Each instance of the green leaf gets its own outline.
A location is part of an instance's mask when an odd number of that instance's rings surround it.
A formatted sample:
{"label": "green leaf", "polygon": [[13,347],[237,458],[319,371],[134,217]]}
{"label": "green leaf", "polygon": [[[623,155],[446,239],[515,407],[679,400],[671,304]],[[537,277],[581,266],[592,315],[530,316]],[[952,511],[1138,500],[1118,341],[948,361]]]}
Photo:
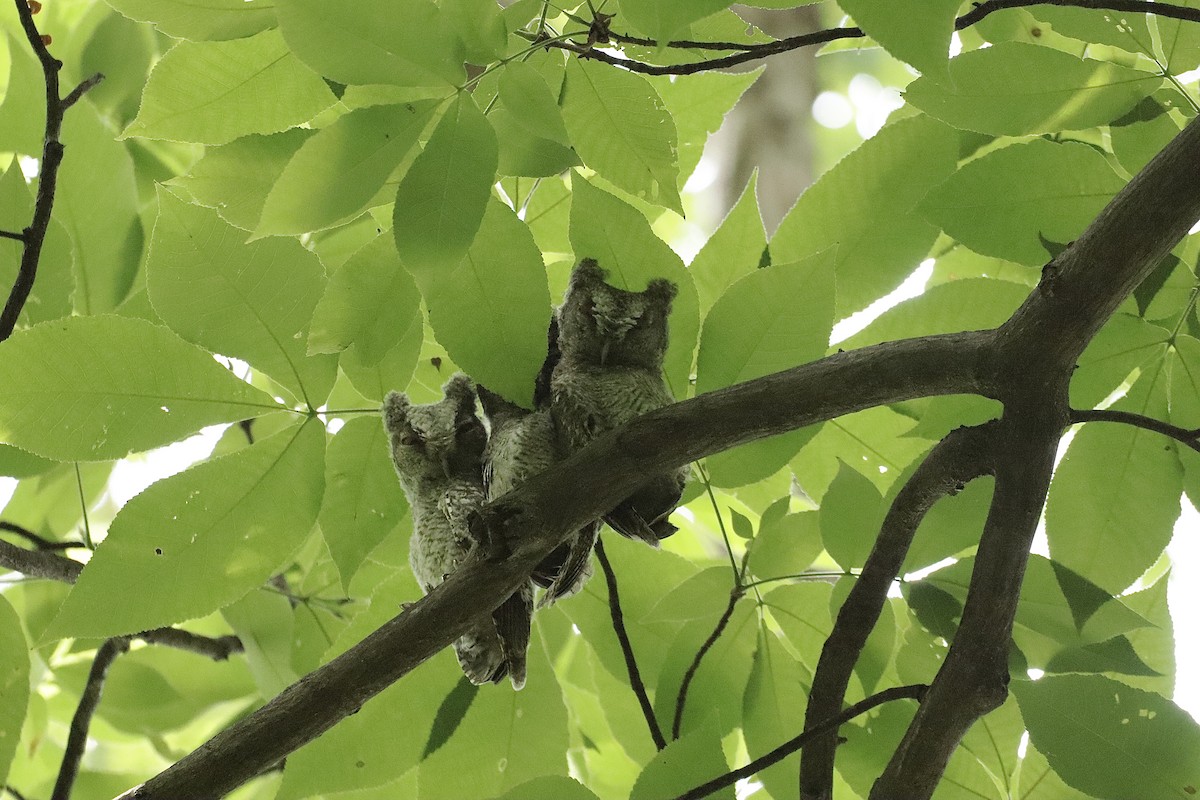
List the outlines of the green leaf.
{"label": "green leaf", "polygon": [[256,34],[276,25],[272,5],[266,0],[206,0],[202,3],[185,0],[106,0],[114,9],[134,20],[151,23],[161,32],[173,37],[194,40],[217,40],[236,39]]}
{"label": "green leaf", "polygon": [[[793,264],[775,265],[752,272],[730,287],[713,306],[705,321],[698,354],[696,392],[700,394],[804,364],[822,357],[826,352],[833,323],[834,293],[833,254],[831,249]],[[810,427],[710,456],[707,462],[713,484],[724,487],[744,485],[765,478],[782,468],[817,432]]]}
{"label": "green leaf", "polygon": [[683,32],[691,23],[728,8],[733,0],[625,0],[621,5],[621,10],[630,22],[649,37],[659,42],[661,46]]}
{"label": "green leaf", "polygon": [[961,4],[958,0],[907,0],[903,2],[878,3],[871,0],[839,0],[839,4],[862,30],[899,60],[907,62],[919,71],[940,82],[945,82],[949,75],[947,64],[956,13]]}
{"label": "green leaf", "polygon": [[[1177,75],[1200,66],[1200,34],[1195,23],[1179,19],[1157,18],[1156,23],[1163,52],[1167,60],[1167,70],[1172,74]],[[1176,4],[1194,10],[1200,7],[1198,0],[1184,0]]]}
{"label": "green leaf", "polygon": [[519,123],[520,117],[503,107],[494,108],[487,118],[496,133],[498,145],[498,172],[502,175],[529,177],[551,177],[581,163],[574,150],[550,140],[535,136]]}
{"label": "green leaf", "polygon": [[353,111],[341,117],[305,142],[290,161],[267,196],[255,235],[297,234],[329,227],[358,215],[368,206],[396,168],[411,150],[437,107],[437,101],[428,100],[398,105],[374,106]]}
{"label": "green leaf", "polygon": [[565,147],[570,145],[561,110],[556,99],[539,70],[533,66],[520,61],[513,61],[505,66],[499,78],[499,98],[501,105],[509,111],[520,126],[536,137],[549,140]]}
{"label": "green leaf", "polygon": [[41,153],[46,115],[45,108],[44,80],[39,63],[31,51],[26,38],[14,26],[11,33],[6,30],[0,41],[8,56],[7,79],[3,101],[0,105],[0,146],[3,150],[33,155]]}
{"label": "green leaf", "polygon": [[[708,137],[720,127],[735,104],[764,71],[762,67],[744,73],[704,72],[691,75],[685,80],[672,80],[670,76],[653,76],[649,79],[676,124],[678,136],[677,152],[680,180],[684,180],[693,173],[700,159]],[[757,38],[746,34],[746,22],[732,12],[726,12],[739,23],[737,35],[738,41],[750,41]],[[693,57],[689,51],[678,51],[686,54],[689,60]],[[713,40],[721,37],[715,36],[708,37]]]}
{"label": "green leaf", "polygon": [[929,117],[917,116],[885,127],[810,186],[783,220],[769,244],[773,263],[788,263],[836,246],[837,292],[836,314],[839,318],[861,308],[899,285],[931,247],[938,233],[915,209],[929,190],[951,175],[957,162],[958,134],[951,128]]}
{"label": "green leaf", "polygon": [[[974,480],[956,494],[939,499],[921,521],[905,559],[902,572],[907,573],[922,569],[975,545],[979,540],[990,505],[994,481],[987,477]],[[904,485],[907,474],[897,480],[897,486]]]}
{"label": "green leaf", "polygon": [[[668,800],[727,772],[728,766],[720,745],[720,736],[710,727],[706,726],[695,730],[668,744],[667,748],[659,752],[638,777],[629,800]],[[734,800],[734,789],[733,785],[707,795],[717,800]]]}
{"label": "green leaf", "polygon": [[225,355],[243,359],[278,381],[315,409],[328,395],[336,374],[336,359],[326,355],[306,356],[306,343],[312,313],[325,287],[324,272],[316,256],[292,239],[272,239],[243,244],[244,232],[225,223],[213,211],[186,203],[164,189],[159,191],[159,212],[147,261],[147,284],[153,308],[170,327],[186,339]]}
{"label": "green leaf", "polygon": [[[357,391],[371,400],[381,401],[388,391],[409,386],[421,363],[419,359],[424,340],[425,327],[423,315],[418,310],[400,329],[400,340],[375,364],[365,364],[357,347],[352,347],[343,353],[340,360],[340,366]],[[446,377],[452,374],[448,367]]]}
{"label": "green leaf", "polygon": [[[567,770],[566,759],[547,760],[546,753],[564,753],[568,746],[567,713],[556,677],[541,645],[535,638],[528,652],[528,682],[523,690],[515,692],[506,687],[486,687],[478,693],[462,722],[444,745],[421,762],[418,775],[419,795],[423,800],[458,800],[465,797],[488,797],[505,792],[533,778],[556,773],[565,777]],[[478,765],[479,769],[463,769],[464,764]]]}
{"label": "green leaf", "polygon": [[[1052,558],[1113,593],[1123,591],[1154,563],[1169,541],[1179,512],[1182,473],[1177,455],[1161,434],[1127,425],[1097,422],[1085,424],[1076,436],[1054,475],[1046,510],[1046,529]],[[1158,368],[1145,373],[1116,408],[1159,419],[1167,418],[1166,377]]]}
{"label": "green leaf", "polygon": [[955,127],[997,135],[1022,135],[1084,129],[1104,124],[1124,115],[1162,84],[1161,76],[1107,62],[1079,58],[1060,50],[1017,42],[1004,42],[990,47],[965,53],[950,61],[950,81],[939,83],[926,76],[911,83],[904,94],[909,103]]}
{"label": "green leaf", "polygon": [[298,676],[291,663],[294,631],[294,611],[289,599],[276,592],[261,590],[251,592],[236,602],[222,609],[222,615],[243,645],[246,662],[263,699],[271,699],[297,680]]}
{"label": "green leaf", "polygon": [[1066,244],[1078,236],[1125,183],[1111,168],[1102,154],[1089,146],[1075,142],[1057,143],[1039,139],[1003,147],[966,164],[947,180],[929,193],[921,204],[921,212],[951,236],[977,252],[1030,265],[1042,265],[1051,259],[1044,241]]}
{"label": "green leaf", "polygon": [[749,547],[749,569],[759,580],[799,574],[809,567],[824,548],[819,528],[819,514],[811,512],[785,513],[790,498],[783,498],[764,512],[759,530]]}
{"label": "green leaf", "polygon": [[334,103],[336,99],[322,79],[302,64],[290,51],[278,31],[269,30],[249,38],[223,42],[179,42],[155,66],[146,85],[137,118],[122,132],[122,138],[135,137],[215,144],[223,144],[245,135],[272,133],[303,124]]}
{"label": "green leaf", "polygon": [[495,178],[498,155],[495,133],[469,93],[459,96],[438,123],[424,149],[417,157],[399,185],[393,219],[393,230],[398,251],[406,267],[415,272],[454,265],[466,253],[479,229]]}
{"label": "green leaf", "polygon": [[845,570],[862,567],[878,535],[886,510],[882,499],[870,481],[842,462],[838,473],[822,501],[820,512],[820,525],[826,551]]}
{"label": "green leaf", "polygon": [[1033,18],[1049,24],[1053,32],[1089,43],[1112,45],[1133,53],[1151,54],[1150,46],[1152,39],[1145,14],[1129,13],[1096,13],[1091,9],[1075,7],[1050,7],[1042,6],[1025,9]]}
{"label": "green leaf", "polygon": [[1200,729],[1187,713],[1162,696],[1136,689],[1100,675],[1063,675],[1032,682],[1014,681],[1010,688],[1017,698],[1034,746],[1044,753],[1051,766],[1068,784],[1092,796],[1102,798],[1135,797],[1176,798],[1182,800],[1193,797],[1200,786]]}
{"label": "green leaf", "polygon": [[583,59],[572,59],[568,63],[562,101],[564,123],[577,151],[586,164],[618,187],[637,197],[683,213],[677,187],[679,174],[676,159],[677,134],[674,121],[651,84],[642,76]]}
{"label": "green leaf", "polygon": [[577,174],[572,177],[572,195],[570,225],[570,240],[576,259],[595,258],[608,273],[608,281],[616,287],[640,292],[651,279],[664,278],[673,281],[679,288],[669,319],[670,338],[663,368],[667,383],[676,398],[681,399],[686,395],[699,326],[698,301],[694,284],[679,258],[669,246],[655,235],[646,219],[631,206],[614,196],[595,187]]}
{"label": "green leaf", "polygon": [[[790,655],[774,633],[765,630],[760,635],[753,665],[743,699],[743,731],[751,758],[758,758],[799,734],[798,713],[807,703],[806,685],[809,679],[802,665]],[[798,752],[756,774],[772,797],[788,797],[795,794],[800,757]]]}
{"label": "green leaf", "polygon": [[360,0],[349,6],[318,0],[278,0],[275,4],[281,30],[291,49],[303,61],[327,77],[344,84],[393,84],[403,86],[428,86],[449,89],[463,83],[465,79],[461,46],[440,9],[430,0]]}
{"label": "green leaf", "polygon": [[20,619],[8,602],[0,595],[0,785],[4,782],[19,744],[29,698],[29,678],[30,662],[28,649]]}
{"label": "green leaf", "polygon": [[766,594],[764,604],[785,635],[787,642],[803,663],[805,667],[806,680],[810,680],[816,668],[824,643],[832,628],[832,620],[830,616],[830,603],[833,587],[826,583],[804,582],[781,586]]}
{"label": "green leaf", "polygon": [[[47,232],[39,262],[36,280],[18,319],[17,326],[23,328],[39,322],[64,317],[72,312],[71,293],[75,289],[72,271],[71,244],[60,224],[52,222]],[[0,229],[13,232],[22,231],[33,217],[34,199],[15,157],[0,178]],[[12,287],[15,282],[24,249],[23,242],[7,238],[0,240],[0,286]]]}
{"label": "green leaf", "polygon": [[598,800],[597,796],[591,791],[573,779],[560,776],[544,776],[527,782],[515,787],[508,792],[493,800]]}
{"label": "green leaf", "polygon": [[1187,102],[1176,93],[1159,92],[1152,96],[1145,98],[1131,111],[1123,117],[1112,122],[1109,129],[1113,154],[1128,174],[1136,174],[1180,132],[1182,126],[1170,112],[1171,108]]}
{"label": "green leaf", "polygon": [[0,476],[10,477],[20,479],[31,477],[45,472],[55,466],[56,462],[41,458],[33,454],[7,444],[0,444]]}
{"label": "green leaf", "polygon": [[759,268],[766,245],[766,236],[756,197],[757,175],[756,171],[751,177],[741,196],[687,268],[695,281],[702,316],[706,316],[722,295],[736,282]]}
{"label": "green leaf", "polygon": [[354,418],[340,430],[329,445],[326,463],[326,492],[319,519],[326,544],[341,576],[343,586],[348,592],[351,579],[368,554],[394,529],[408,509],[404,495],[399,486],[390,460],[386,436],[378,417]]}
{"label": "green leaf", "polygon": [[352,347],[365,365],[376,365],[402,338],[407,328],[421,325],[420,295],[412,278],[401,266],[391,235],[384,233],[358,251],[330,278],[324,294],[316,306],[308,339],[308,353],[336,353]]}
{"label": "green leaf", "polygon": [[193,166],[188,174],[172,179],[167,185],[181,188],[198,203],[216,209],[219,215],[230,224],[247,231],[256,230],[267,197],[283,170],[298,150],[316,132],[305,129],[291,129],[267,136],[251,135],[220,146],[206,148],[204,156]]}
{"label": "green leaf", "polygon": [[[488,203],[478,233],[467,254],[451,269],[413,269],[414,274],[429,309],[431,325],[452,359],[478,382],[518,404],[531,407],[534,381],[546,356],[546,332],[550,316],[550,299],[541,258],[528,228],[506,205],[494,199]],[[489,333],[483,338],[479,334],[482,329]]]}
{"label": "green leaf", "polygon": [[0,439],[46,458],[63,461],[113,459],[171,442],[208,425],[252,417],[278,408],[271,398],[233,376],[202,350],[179,339],[167,329],[140,320],[111,316],[65,318],[19,332],[0,345],[0,385],[7,387],[0,395]]}
{"label": "green leaf", "polygon": [[1160,355],[1171,336],[1168,330],[1131,315],[1118,313],[1111,318],[1090,342],[1078,361],[1078,365],[1071,377],[1070,394],[1072,407],[1089,409],[1096,406],[1124,383],[1134,370],[1152,358]]}
{"label": "green leaf", "polygon": [[724,612],[734,580],[728,567],[711,567],[694,575],[666,592],[660,601],[652,607],[644,619],[645,622],[671,621],[686,621],[696,619],[717,619]]}
{"label": "green leaf", "polygon": [[[324,429],[317,421],[308,420],[230,455],[204,462],[156,483],[128,503],[113,520],[107,536],[84,569],[44,638],[82,637],[97,638],[132,633],[203,616],[233,602],[264,583],[304,541],[315,523],[324,487]],[[130,585],[138,587],[138,603],[129,602]]]}
{"label": "green leaf", "polygon": [[[75,277],[75,307],[81,313],[97,314],[112,311],[127,295],[133,284],[144,243],[135,178],[135,166],[126,147],[114,139],[114,132],[88,104],[81,104],[64,119],[63,140],[71,155],[63,160],[55,195],[54,218],[70,233]],[[42,260],[43,269],[63,269],[65,265],[50,261],[47,253]]]}

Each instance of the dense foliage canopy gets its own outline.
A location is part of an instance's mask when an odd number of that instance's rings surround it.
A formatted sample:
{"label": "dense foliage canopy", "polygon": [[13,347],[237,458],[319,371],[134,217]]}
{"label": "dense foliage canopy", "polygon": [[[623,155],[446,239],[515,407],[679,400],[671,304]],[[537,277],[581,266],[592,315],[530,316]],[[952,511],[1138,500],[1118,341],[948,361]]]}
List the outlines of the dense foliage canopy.
{"label": "dense foliage canopy", "polygon": [[[541,0],[45,0],[0,7],[0,238],[0,285],[14,287],[0,324],[0,471],[14,490],[0,516],[0,746],[0,781],[15,798],[109,799],[147,781],[131,797],[337,798],[641,800],[713,796],[768,798],[1191,798],[1200,788],[1200,726],[1169,699],[1176,681],[1165,550],[1184,497],[1200,503],[1200,321],[1197,317],[1200,183],[1200,3],[837,0],[819,5],[828,29],[776,40],[750,24],[725,0],[617,0],[560,6]],[[573,263],[595,257],[618,286],[638,290],[658,276],[677,283],[664,376],[680,404],[601,441],[519,496],[530,537],[507,562],[484,563],[423,601],[406,563],[411,519],[390,462],[377,407],[392,388],[429,403],[456,370],[529,407],[551,317]],[[861,71],[903,88],[903,103],[870,138],[818,133],[825,170],[768,238],[751,181],[715,231],[702,231],[688,186],[708,139],[774,53],[821,46],[820,79],[835,92]],[[487,613],[536,558],[646,474],[695,459],[675,534],[659,552],[606,533],[598,572],[580,594],[536,613],[526,688],[470,685],[446,647],[474,614]],[[889,294],[916,272],[925,289],[831,346],[834,324]],[[136,484],[167,453],[188,468]],[[1051,479],[1055,450],[1068,430],[1074,435]],[[781,12],[808,2],[755,0]]]}

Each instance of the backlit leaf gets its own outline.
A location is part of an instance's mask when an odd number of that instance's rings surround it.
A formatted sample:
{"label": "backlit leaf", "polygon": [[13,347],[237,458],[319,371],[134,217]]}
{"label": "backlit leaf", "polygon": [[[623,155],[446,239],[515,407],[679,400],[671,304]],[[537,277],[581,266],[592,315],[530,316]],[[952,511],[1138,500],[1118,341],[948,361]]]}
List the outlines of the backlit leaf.
{"label": "backlit leaf", "polygon": [[224,40],[251,36],[275,25],[275,17],[271,3],[266,0],[204,0],[200,3],[193,0],[105,0],[115,9],[131,19],[151,23],[162,32],[172,37],[196,40]]}

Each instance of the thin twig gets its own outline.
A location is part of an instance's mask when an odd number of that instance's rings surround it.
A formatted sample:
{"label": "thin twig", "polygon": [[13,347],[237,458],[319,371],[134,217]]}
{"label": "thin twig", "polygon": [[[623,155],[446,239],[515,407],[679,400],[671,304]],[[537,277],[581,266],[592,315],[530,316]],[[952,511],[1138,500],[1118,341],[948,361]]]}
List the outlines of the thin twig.
{"label": "thin twig", "polygon": [[1110,410],[1078,410],[1072,409],[1070,413],[1070,422],[1077,423],[1100,421],[1122,423],[1165,435],[1200,453],[1200,429],[1186,429],[1145,416],[1129,412]]}
{"label": "thin twig", "polygon": [[101,697],[103,686],[108,670],[117,657],[129,649],[129,637],[117,637],[106,640],[97,651],[82,695],[71,724],[67,743],[51,800],[68,800],[85,751],[90,723]]}
{"label": "thin twig", "polygon": [[623,613],[620,604],[616,575],[608,559],[603,546],[602,540],[598,538],[594,549],[606,577],[611,615],[614,629],[624,655],[632,689],[637,697],[648,726],[651,736],[658,750],[666,749],[666,741],[656,718],[640,673],[624,623]]}
{"label": "thin twig", "polygon": [[53,541],[45,538],[22,526],[6,521],[0,521],[0,531],[7,531],[24,539],[34,546],[38,551],[56,551],[70,549],[86,548],[85,542],[77,541]]}
{"label": "thin twig", "polygon": [[215,661],[226,661],[232,654],[244,652],[244,645],[236,635],[227,635],[219,637],[210,637],[171,627],[163,627],[137,633],[136,637],[148,643],[167,646],[205,656]]}
{"label": "thin twig", "polygon": [[834,716],[810,728],[761,757],[738,769],[732,771],[677,796],[674,800],[699,800],[723,788],[733,785],[739,780],[749,777],[777,763],[802,748],[815,736],[837,729],[850,720],[884,703],[902,699],[912,699],[922,702],[929,685],[917,684],[890,688],[865,699],[851,706]]}
{"label": "thin twig", "polygon": [[45,41],[36,27],[28,0],[14,0],[23,30],[42,67],[45,82],[46,116],[39,180],[32,220],[21,236],[24,246],[16,278],[0,316],[0,341],[7,339],[12,333],[34,286],[41,252],[51,219],[58,174],[64,151],[60,138],[63,117],[66,109],[100,80],[100,76],[93,76],[79,86],[64,100],[60,98],[59,74],[62,64],[48,52]]}
{"label": "thin twig", "polygon": [[0,238],[5,238],[24,242],[26,238],[24,231],[18,233],[5,230],[0,230]]}
{"label": "thin twig", "polygon": [[7,784],[3,786],[3,790],[9,794],[17,800],[27,800],[25,796],[13,787]]}
{"label": "thin twig", "polygon": [[[572,42],[545,42],[546,46],[558,47],[583,58],[595,60],[642,74],[655,75],[683,75],[729,67],[809,46],[824,44],[842,39],[865,38],[867,34],[857,26],[828,29],[761,43],[713,42],[682,40],[669,42],[666,46],[680,49],[739,50],[732,55],[675,65],[654,65],[616,56],[593,47]],[[955,20],[954,29],[960,31],[998,11],[1040,5],[1062,6],[1130,13],[1146,13],[1185,21],[1200,22],[1200,9],[1183,7],[1145,0],[987,0]],[[654,40],[611,33],[610,38],[614,41],[653,47],[659,46]],[[526,38],[534,39],[534,34],[528,34]]]}
{"label": "thin twig", "polygon": [[72,106],[88,91],[100,83],[105,77],[103,73],[97,72],[77,85],[62,101],[62,106],[64,111]]}
{"label": "thin twig", "polygon": [[695,657],[686,672],[680,686],[677,697],[672,728],[672,739],[678,739],[680,735],[684,710],[690,685],[695,676],[704,657],[718,639],[725,629],[731,617],[737,602],[744,594],[744,588],[737,586],[730,593],[729,600],[726,608],[710,635],[698,650]]}

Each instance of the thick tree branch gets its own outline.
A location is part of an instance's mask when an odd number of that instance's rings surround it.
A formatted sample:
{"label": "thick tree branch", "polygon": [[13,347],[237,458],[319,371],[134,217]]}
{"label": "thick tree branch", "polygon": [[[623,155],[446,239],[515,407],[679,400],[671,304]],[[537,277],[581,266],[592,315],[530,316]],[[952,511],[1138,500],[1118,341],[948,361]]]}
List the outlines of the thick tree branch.
{"label": "thick tree branch", "polygon": [[[990,472],[992,451],[995,443],[996,423],[988,423],[980,427],[956,429],[933,449],[897,494],[882,524],[880,532],[859,576],[841,607],[831,633],[824,644],[812,684],[805,719],[805,727],[812,728],[841,709],[853,670],[886,601],[891,584],[899,574],[917,529],[928,511],[941,498],[954,492],[964,484]],[[838,743],[835,728],[810,742],[802,757],[800,779],[801,797],[807,800],[827,800],[833,796],[834,758]]]}
{"label": "thick tree branch", "polygon": [[27,550],[0,539],[0,567],[15,571],[33,577],[55,580],[73,584],[84,566],[71,559],[44,550]]}
{"label": "thick tree branch", "polygon": [[1200,429],[1186,429],[1145,416],[1129,412],[1113,410],[1071,410],[1069,422],[1078,423],[1100,421],[1121,423],[1159,433],[1169,437],[1200,453]]}
{"label": "thick tree branch", "polygon": [[810,744],[814,738],[832,732],[856,717],[884,703],[902,699],[912,699],[922,702],[929,687],[925,685],[908,685],[888,689],[871,696],[820,722],[761,757],[742,767],[679,795],[673,800],[699,800],[742,779],[747,778],[771,766]]}
{"label": "thick tree branch", "polygon": [[990,393],[994,390],[979,377],[981,357],[993,334],[970,332],[894,342],[837,354],[803,366],[684,401],[643,416],[599,438],[552,469],[485,508],[485,521],[512,544],[512,555],[499,563],[471,563],[349,650],[292,685],[258,711],[238,721],[172,767],[124,795],[128,798],[218,798],[310,741],[460,636],[475,619],[500,604],[554,547],[635,490],[647,475],[662,472],[736,445],[874,406],[911,398],[954,393]]}
{"label": "thick tree branch", "polygon": [[745,589],[739,585],[731,591],[727,607],[719,619],[710,635],[698,650],[692,662],[689,666],[682,680],[677,696],[672,729],[672,738],[677,740],[680,736],[683,716],[686,705],[689,687],[696,674],[703,659],[706,654],[716,642],[725,629],[732,615],[738,601],[745,594]]}
{"label": "thick tree branch", "polygon": [[117,637],[105,641],[97,651],[81,698],[71,723],[68,739],[56,783],[50,800],[69,800],[70,795],[85,751],[90,723],[101,697],[103,686],[108,670],[117,657],[129,649],[129,637]]}
{"label": "thick tree branch", "polygon": [[631,688],[637,698],[651,736],[658,750],[663,750],[667,745],[646,690],[625,625],[619,597],[619,591],[615,572],[607,556],[601,539],[597,537],[595,550],[606,579],[610,610],[614,631],[618,639],[625,660]]}
{"label": "thick tree branch", "polygon": [[45,82],[46,118],[37,194],[31,224],[20,234],[24,245],[16,279],[0,316],[0,341],[7,339],[12,333],[34,285],[42,248],[50,223],[59,169],[63,156],[64,148],[60,140],[62,122],[65,110],[103,77],[93,76],[79,86],[64,100],[60,99],[59,74],[62,64],[48,52],[45,41],[36,27],[28,0],[14,0],[23,30],[42,67]]}
{"label": "thick tree branch", "polygon": [[[727,56],[674,65],[655,65],[616,56],[587,44],[579,44],[569,41],[547,41],[547,45],[566,50],[580,57],[599,61],[635,72],[652,75],[681,75],[726,68],[805,47],[824,44],[842,39],[865,38],[867,33],[857,27],[841,27],[822,30],[762,43],[743,43],[723,41],[710,42],[687,40],[670,41],[666,46],[679,49],[714,50],[733,50],[740,51]],[[1143,0],[986,0],[955,20],[954,30],[962,30],[996,12],[1015,8],[1049,5],[1126,13],[1144,13],[1186,21],[1200,23],[1200,9]],[[610,32],[612,41],[657,48],[657,41]]]}

